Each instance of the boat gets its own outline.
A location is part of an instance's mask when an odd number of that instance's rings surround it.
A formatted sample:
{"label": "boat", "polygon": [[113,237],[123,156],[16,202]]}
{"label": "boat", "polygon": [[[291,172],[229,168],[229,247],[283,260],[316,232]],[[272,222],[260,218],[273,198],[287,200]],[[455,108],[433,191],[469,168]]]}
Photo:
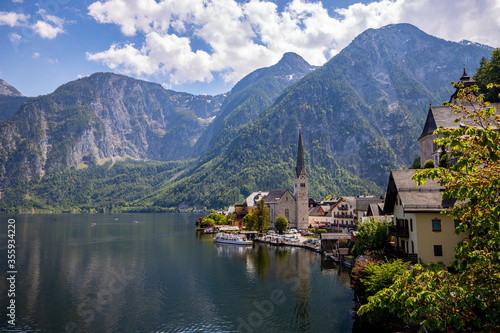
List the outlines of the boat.
{"label": "boat", "polygon": [[239,234],[227,233],[217,233],[214,239],[216,243],[232,244],[237,245],[251,245],[254,243],[250,240],[249,240],[244,236]]}

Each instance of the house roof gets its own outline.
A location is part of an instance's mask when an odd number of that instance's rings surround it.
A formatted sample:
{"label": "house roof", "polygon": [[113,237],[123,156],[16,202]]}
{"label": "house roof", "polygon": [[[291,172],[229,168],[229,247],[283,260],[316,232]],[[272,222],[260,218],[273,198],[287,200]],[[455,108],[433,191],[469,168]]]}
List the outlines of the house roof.
{"label": "house roof", "polygon": [[384,201],[383,197],[375,196],[359,196],[355,198],[355,209],[359,211],[368,211],[369,205],[373,203],[383,203]]}
{"label": "house roof", "polygon": [[[331,217],[332,215],[331,207],[329,206],[317,206],[312,208],[311,208],[309,212],[309,216],[316,216]],[[321,209],[327,213],[325,214],[320,214],[319,211]]]}
{"label": "house roof", "polygon": [[267,196],[265,202],[267,204],[275,204],[278,200],[282,198],[287,191],[289,192],[289,190],[272,190],[274,191],[270,191]]}
{"label": "house roof", "polygon": [[411,179],[416,170],[392,170],[391,172],[383,210],[385,214],[393,214],[397,196],[399,195],[403,208],[405,212],[439,212],[454,205],[456,201],[455,199],[443,199],[444,187],[440,186],[437,182],[429,179],[425,185],[419,186]]}
{"label": "house roof", "polygon": [[[469,119],[464,119],[459,122],[454,121],[460,117],[460,115],[455,113],[455,109],[450,106],[431,106],[428,112],[427,118],[425,123],[421,134],[419,140],[428,135],[431,135],[437,128],[442,127],[453,129],[472,125],[474,123]],[[473,111],[474,107],[477,107],[477,105],[462,105],[468,110]],[[492,103],[490,107],[500,107],[500,103]],[[496,114],[500,114],[499,110]]]}
{"label": "house roof", "polygon": [[383,209],[384,204],[383,202],[381,203],[370,203],[368,208],[367,211],[367,216],[383,216],[385,215]]}
{"label": "house roof", "polygon": [[247,207],[255,207],[258,201],[260,201],[262,198],[267,196],[269,192],[264,192],[258,191],[260,192],[254,192],[248,196],[245,200]]}

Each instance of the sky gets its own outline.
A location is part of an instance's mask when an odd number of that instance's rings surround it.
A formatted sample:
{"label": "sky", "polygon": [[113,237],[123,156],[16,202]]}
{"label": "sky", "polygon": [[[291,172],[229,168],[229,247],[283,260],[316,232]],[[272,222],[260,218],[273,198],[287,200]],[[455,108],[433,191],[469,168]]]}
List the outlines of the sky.
{"label": "sky", "polygon": [[379,28],[389,24],[411,23],[430,35],[453,41],[468,40],[500,48],[500,0],[382,0],[376,1],[344,0],[68,0],[0,0],[0,78],[8,82],[26,96],[37,96],[51,93],[60,85],[97,72],[114,72],[161,84],[167,89],[192,93],[213,95],[227,92],[242,78],[256,69],[273,65],[287,52],[296,52],[312,65],[322,65],[346,47],[357,35],[370,28]]}

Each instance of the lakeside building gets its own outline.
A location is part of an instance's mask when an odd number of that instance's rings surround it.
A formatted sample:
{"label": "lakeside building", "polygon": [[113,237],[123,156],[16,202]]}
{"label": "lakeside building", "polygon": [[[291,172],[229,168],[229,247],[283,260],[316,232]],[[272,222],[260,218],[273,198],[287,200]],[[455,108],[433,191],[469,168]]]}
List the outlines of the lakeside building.
{"label": "lakeside building", "polygon": [[232,224],[234,226],[239,226],[241,229],[243,226],[243,217],[248,214],[253,214],[257,208],[257,202],[266,197],[270,192],[266,192],[258,191],[251,194],[245,199],[243,203],[234,205],[234,210]]}
{"label": "lakeside building", "polygon": [[338,229],[350,229],[354,230],[356,227],[355,201],[355,197],[341,197],[332,208],[332,213],[333,221],[332,226]]}
{"label": "lakeside building", "polygon": [[416,263],[420,261],[428,265],[431,261],[449,266],[455,253],[454,248],[457,242],[463,239],[464,235],[456,235],[454,231],[459,223],[450,217],[441,213],[445,209],[453,207],[457,200],[452,199],[443,199],[444,188],[435,181],[429,179],[425,185],[419,186],[412,179],[415,170],[392,170],[390,176],[384,207],[384,214],[394,215],[393,225],[389,227],[390,234],[396,238],[396,247],[393,253],[396,257]]}
{"label": "lakeside building", "polygon": [[[421,261],[426,264],[432,262],[440,262],[447,266],[452,262],[455,252],[454,247],[466,235],[456,235],[455,230],[459,222],[442,213],[445,209],[453,207],[457,201],[453,199],[443,199],[444,188],[435,181],[429,179],[426,184],[418,187],[412,179],[415,170],[392,170],[390,176],[383,212],[380,212],[380,207],[370,206],[370,213],[374,216],[393,215],[393,224],[390,228],[390,234],[396,238],[394,253],[396,257],[416,262]],[[434,133],[437,128],[442,127],[453,129],[474,125],[472,121],[468,120],[455,121],[459,116],[451,106],[430,106],[423,130],[419,138],[421,164],[422,168],[426,160],[433,160],[435,168],[439,166],[442,154],[448,152],[450,147],[438,147],[434,140],[438,138]],[[461,105],[470,110],[477,106],[457,101],[458,88],[450,98],[449,103],[453,105]],[[463,74],[459,81],[465,87],[469,87],[477,83],[467,75],[464,68]],[[490,105],[494,107],[500,106],[500,102]],[[447,161],[448,165],[453,164],[454,161]]]}

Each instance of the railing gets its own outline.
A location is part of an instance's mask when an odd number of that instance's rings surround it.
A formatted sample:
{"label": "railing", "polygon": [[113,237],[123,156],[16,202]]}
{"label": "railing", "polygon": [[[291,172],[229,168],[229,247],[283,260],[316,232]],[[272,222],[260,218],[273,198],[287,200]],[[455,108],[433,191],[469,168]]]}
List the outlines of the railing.
{"label": "railing", "polygon": [[389,226],[389,233],[391,236],[398,237],[409,237],[409,231],[408,227],[396,226]]}
{"label": "railing", "polygon": [[352,218],[355,216],[351,214],[347,215],[343,215],[338,213],[335,213],[334,216],[336,218]]}
{"label": "railing", "polygon": [[392,248],[389,252],[390,254],[391,255],[397,259],[402,259],[407,261],[411,261],[413,263],[417,263],[418,261],[418,255],[415,253],[407,253],[405,252],[401,249]]}

